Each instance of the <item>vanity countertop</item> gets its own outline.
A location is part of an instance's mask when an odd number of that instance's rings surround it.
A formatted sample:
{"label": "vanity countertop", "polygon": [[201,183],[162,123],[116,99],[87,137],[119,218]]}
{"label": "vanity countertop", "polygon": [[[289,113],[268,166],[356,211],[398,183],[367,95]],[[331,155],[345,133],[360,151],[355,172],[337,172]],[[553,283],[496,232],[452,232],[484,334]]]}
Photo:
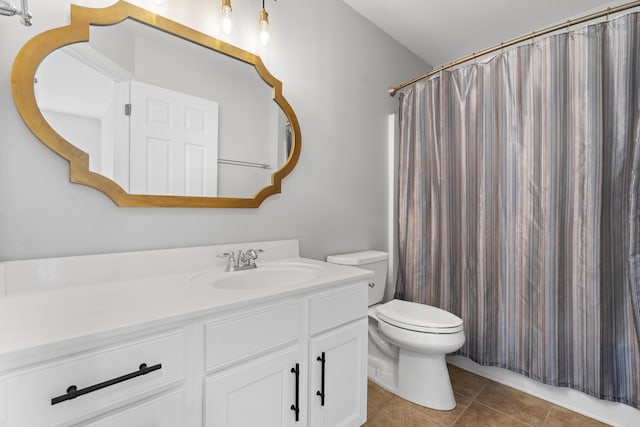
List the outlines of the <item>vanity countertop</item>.
{"label": "vanity countertop", "polygon": [[215,277],[218,273],[227,275],[243,273],[224,273],[219,266],[187,272],[108,282],[50,290],[30,291],[0,298],[0,370],[20,357],[43,351],[60,343],[75,343],[90,337],[99,339],[160,326],[262,302],[279,301],[308,291],[331,287],[348,281],[365,280],[373,274],[369,271],[302,258],[294,257],[264,262],[264,266],[276,262],[304,263],[321,267],[323,272],[318,276],[299,284],[277,288],[249,289],[218,289],[205,282],[192,279],[205,273]]}

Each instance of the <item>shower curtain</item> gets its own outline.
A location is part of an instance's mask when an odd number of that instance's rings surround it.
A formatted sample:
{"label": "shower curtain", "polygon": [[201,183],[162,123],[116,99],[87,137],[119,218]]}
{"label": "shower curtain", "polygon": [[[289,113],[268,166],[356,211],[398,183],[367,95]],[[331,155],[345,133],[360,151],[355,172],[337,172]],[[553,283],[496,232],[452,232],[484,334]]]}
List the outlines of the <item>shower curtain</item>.
{"label": "shower curtain", "polygon": [[575,388],[596,397],[640,407],[640,14],[634,13],[616,19],[556,35],[503,52],[484,63],[474,63],[418,83],[400,93],[400,159],[398,188],[399,264],[396,298],[438,306],[463,318],[467,340],[459,353],[481,364],[502,367],[551,385]]}

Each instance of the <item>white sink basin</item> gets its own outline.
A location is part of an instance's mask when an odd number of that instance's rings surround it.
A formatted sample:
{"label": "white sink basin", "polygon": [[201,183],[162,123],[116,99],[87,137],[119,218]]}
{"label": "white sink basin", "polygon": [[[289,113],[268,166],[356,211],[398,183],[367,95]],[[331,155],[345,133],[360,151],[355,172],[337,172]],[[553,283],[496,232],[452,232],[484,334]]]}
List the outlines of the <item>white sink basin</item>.
{"label": "white sink basin", "polygon": [[291,263],[278,263],[259,265],[256,269],[241,271],[220,273],[216,272],[205,273],[197,276],[192,279],[193,282],[207,284],[215,288],[220,289],[242,290],[283,288],[306,282],[316,278],[326,271],[325,267],[310,264],[298,263],[293,262]]}

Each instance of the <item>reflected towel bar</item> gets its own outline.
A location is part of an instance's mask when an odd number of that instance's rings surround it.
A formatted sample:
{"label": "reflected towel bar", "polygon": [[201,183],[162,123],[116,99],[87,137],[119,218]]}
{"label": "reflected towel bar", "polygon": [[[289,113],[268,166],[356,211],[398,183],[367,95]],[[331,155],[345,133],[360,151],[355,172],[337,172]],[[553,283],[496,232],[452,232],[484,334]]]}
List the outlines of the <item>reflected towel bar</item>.
{"label": "reflected towel bar", "polygon": [[219,164],[224,164],[240,166],[252,167],[264,169],[271,169],[271,166],[268,164],[251,162],[235,160],[225,159],[219,158],[218,161]]}

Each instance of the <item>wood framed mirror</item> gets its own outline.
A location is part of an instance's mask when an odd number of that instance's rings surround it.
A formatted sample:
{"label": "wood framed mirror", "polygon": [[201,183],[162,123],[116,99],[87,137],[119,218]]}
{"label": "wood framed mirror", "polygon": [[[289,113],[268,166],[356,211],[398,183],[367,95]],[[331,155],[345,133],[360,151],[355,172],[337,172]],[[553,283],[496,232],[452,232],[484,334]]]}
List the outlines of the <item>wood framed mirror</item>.
{"label": "wood framed mirror", "polygon": [[16,57],[12,72],[12,90],[17,109],[30,130],[46,145],[69,162],[71,182],[87,185],[105,193],[119,206],[152,207],[200,207],[255,208],[271,195],[281,192],[281,180],[294,169],[300,155],[301,143],[299,123],[293,110],[282,94],[282,83],[269,73],[259,56],[121,0],[110,7],[98,9],[71,5],[71,24],[40,33],[26,43]]}

